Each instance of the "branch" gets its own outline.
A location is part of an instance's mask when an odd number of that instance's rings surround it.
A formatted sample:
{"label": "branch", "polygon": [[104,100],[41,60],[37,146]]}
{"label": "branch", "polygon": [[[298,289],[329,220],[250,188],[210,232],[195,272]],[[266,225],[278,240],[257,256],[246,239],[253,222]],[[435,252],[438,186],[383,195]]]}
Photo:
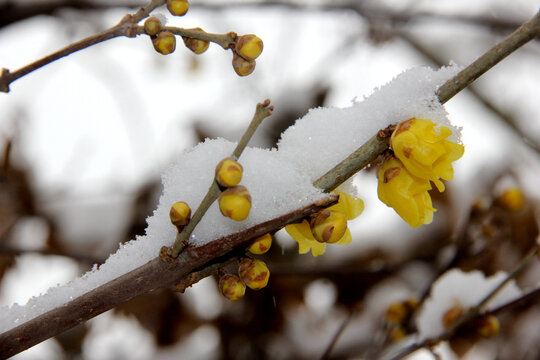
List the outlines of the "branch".
{"label": "branch", "polygon": [[481,308],[488,303],[493,297],[497,295],[506,284],[517,276],[538,254],[538,246],[534,246],[516,266],[512,270],[501,283],[500,283],[491,291],[475,306],[467,310],[465,314],[438,336],[434,338],[429,338],[420,342],[414,343],[406,347],[388,360],[396,360],[401,359],[406,356],[421,348],[434,346],[443,341],[449,340],[461,329],[472,321],[486,315],[508,309],[520,303],[525,299],[529,299],[538,295],[538,289],[508,303],[496,309],[482,313]]}
{"label": "branch", "polygon": [[[253,238],[279,229],[288,224],[295,222],[336,202],[336,196],[330,196],[324,200],[235,234],[214,241],[202,247],[194,247],[190,246],[181,253],[175,262],[166,263],[159,256],[146,264],[62,306],[44,314],[0,335],[0,352],[4,355],[10,356],[68,329],[136,296],[161,287],[170,287],[183,281],[193,270],[201,268],[206,264],[224,255],[236,247],[244,246]],[[538,33],[540,14],[537,14],[532,20],[526,23],[500,43],[441,87],[437,93],[441,102],[444,103],[485,72],[512,52],[531,39]],[[376,135],[350,157],[341,163],[315,183],[328,192],[371,162],[388,147],[387,143],[386,129]],[[338,172],[336,168],[343,169]]]}
{"label": "branch", "polygon": [[[147,6],[140,8],[136,13],[125,15],[118,24],[104,31],[68,45],[64,48],[12,72],[5,68],[0,71],[0,92],[9,92],[11,83],[28,74],[44,66],[78,51],[111,39],[122,36],[127,37],[134,37],[138,35],[146,35],[143,26],[135,25],[140,21],[148,16],[156,8],[165,3],[165,0],[151,0]],[[226,34],[213,34],[200,30],[179,28],[175,27],[166,26],[162,29],[184,37],[194,38],[216,43],[225,49],[230,49],[234,44],[236,39],[236,35],[233,31]]]}
{"label": "branch", "polygon": [[329,195],[325,199],[237,233],[221,238],[199,247],[188,246],[179,256],[175,262],[165,262],[158,256],[146,264],[65,304],[27,322],[0,335],[0,354],[4,357],[9,357],[34,345],[48,338],[56,335],[74,326],[137,296],[159,288],[169,288],[181,283],[186,284],[192,271],[200,268],[209,262],[221,257],[237,247],[245,246],[254,238],[270,232],[276,231],[289,223],[297,221],[337,202],[337,195]]}

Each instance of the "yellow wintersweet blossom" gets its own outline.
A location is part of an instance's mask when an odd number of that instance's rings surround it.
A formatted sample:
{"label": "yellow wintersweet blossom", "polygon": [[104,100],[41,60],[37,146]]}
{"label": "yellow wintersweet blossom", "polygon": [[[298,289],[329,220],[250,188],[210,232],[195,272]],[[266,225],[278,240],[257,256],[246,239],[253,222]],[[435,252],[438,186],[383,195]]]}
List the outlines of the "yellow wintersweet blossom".
{"label": "yellow wintersweet blossom", "polygon": [[460,158],[464,152],[464,147],[460,144],[455,143],[446,139],[453,133],[448,127],[442,126],[438,126],[430,120],[412,118],[398,125],[391,137],[391,146],[395,155],[403,164],[409,173],[419,178],[432,181],[440,192],[444,191],[445,187],[440,178],[447,180],[453,180],[453,171],[452,162]]}
{"label": "yellow wintersweet blossom", "polygon": [[417,227],[426,224],[431,223],[433,219],[433,212],[437,210],[432,207],[431,197],[428,192],[431,188],[429,180],[417,177],[408,172],[401,161],[393,157],[385,161],[378,171],[378,193],[379,199],[387,205],[391,207],[412,227]]}
{"label": "yellow wintersweet blossom", "polygon": [[[310,224],[307,220],[303,220],[301,223],[288,225],[285,228],[288,234],[299,243],[299,253],[302,254],[308,253],[311,249],[313,256],[318,256],[324,253],[326,248],[326,244],[322,242],[317,241],[313,234]],[[361,214],[364,209],[364,204],[362,200],[340,191],[333,191],[340,196],[339,197],[338,203],[328,208],[327,210],[343,214],[347,220],[352,220]],[[341,238],[333,243],[341,245],[349,244],[352,240],[351,234],[348,227]]]}

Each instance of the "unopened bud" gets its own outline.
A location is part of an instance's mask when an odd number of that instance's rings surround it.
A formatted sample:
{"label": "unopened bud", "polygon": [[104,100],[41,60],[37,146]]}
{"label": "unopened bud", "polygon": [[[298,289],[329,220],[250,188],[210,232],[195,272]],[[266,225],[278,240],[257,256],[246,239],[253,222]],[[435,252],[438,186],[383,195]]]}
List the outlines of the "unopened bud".
{"label": "unopened bud", "polygon": [[179,228],[179,229],[187,224],[190,220],[191,210],[187,203],[181,201],[175,203],[171,206],[170,213],[169,212],[171,223]]}
{"label": "unopened bud", "polygon": [[399,326],[394,326],[390,329],[388,333],[388,337],[394,342],[398,342],[404,339],[406,335],[406,333],[404,329],[401,326],[397,325]]}
{"label": "unopened bud", "polygon": [[217,164],[215,171],[215,177],[218,184],[224,187],[229,187],[234,186],[239,184],[242,178],[243,172],[242,166],[238,162],[231,158],[226,158],[221,161]]}
{"label": "unopened bud", "polygon": [[254,290],[258,290],[264,288],[268,283],[270,273],[265,263],[259,260],[255,260],[248,258],[242,258],[239,268],[239,275],[243,282],[250,288]]}
{"label": "unopened bud", "polygon": [[176,39],[173,33],[166,31],[161,32],[152,40],[155,50],[164,55],[167,55],[175,51],[176,43]]}
{"label": "unopened bud", "polygon": [[272,237],[271,235],[267,233],[267,234],[261,236],[255,239],[253,242],[247,249],[250,253],[257,255],[260,255],[266,253],[270,248],[272,244]]}
{"label": "unopened bud", "polygon": [[[209,42],[205,40],[195,39],[196,38],[183,37],[183,39],[185,46],[193,52],[198,55],[203,53],[207,50],[209,46]],[[196,30],[203,31],[201,28],[195,28],[191,30]]]}
{"label": "unopened bud", "polygon": [[235,48],[237,53],[242,57],[247,60],[253,60],[257,58],[261,54],[263,50],[263,42],[260,38],[253,34],[247,34],[249,35],[244,35],[237,38],[236,44]]}
{"label": "unopened bud", "polygon": [[161,20],[154,16],[152,16],[147,19],[144,23],[144,27],[146,34],[153,36],[157,35],[160,31],[162,26]]}
{"label": "unopened bud", "polygon": [[233,53],[233,59],[232,64],[235,71],[239,76],[246,76],[250,74],[254,71],[255,67],[256,64],[254,60],[247,60],[240,56],[235,53],[234,55]]}
{"label": "unopened bud", "polygon": [[522,191],[517,187],[511,187],[503,192],[497,199],[498,204],[507,210],[511,212],[516,212],[520,211],[523,207],[525,203],[525,198]]}
{"label": "unopened bud", "polygon": [[404,303],[402,302],[392,302],[388,307],[385,314],[385,317],[388,322],[396,324],[401,324],[408,314],[408,310]]}
{"label": "unopened bud", "polygon": [[490,338],[495,336],[499,334],[500,330],[500,324],[498,318],[492,315],[490,315],[480,319],[476,328],[476,332],[481,336],[486,338]]}
{"label": "unopened bud", "polygon": [[188,0],[167,0],[167,7],[171,14],[177,16],[182,16],[186,14],[189,9],[189,4]]}
{"label": "unopened bud", "polygon": [[238,276],[230,274],[226,274],[220,278],[219,283],[219,289],[223,296],[229,300],[234,301],[241,299],[245,293],[246,287],[245,285]]}
{"label": "unopened bud", "polygon": [[312,216],[310,223],[310,227],[313,235],[316,240],[322,243],[334,243],[340,240],[344,235],[347,229],[347,219],[341,212],[325,209]]}
{"label": "unopened bud", "polygon": [[442,321],[444,328],[448,328],[451,326],[465,314],[466,310],[462,307],[458,305],[456,305],[445,312],[443,316]]}
{"label": "unopened bud", "polygon": [[236,221],[240,221],[244,220],[248,217],[251,207],[251,197],[247,189],[242,184],[229,188],[220,194],[218,201],[220,210],[223,215]]}

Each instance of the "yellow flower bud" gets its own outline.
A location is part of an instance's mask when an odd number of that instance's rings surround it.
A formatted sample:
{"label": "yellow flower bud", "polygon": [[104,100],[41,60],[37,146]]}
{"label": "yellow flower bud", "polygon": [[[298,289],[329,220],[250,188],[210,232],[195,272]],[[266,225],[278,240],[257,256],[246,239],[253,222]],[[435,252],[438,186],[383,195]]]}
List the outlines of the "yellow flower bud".
{"label": "yellow flower bud", "polygon": [[235,71],[239,76],[246,76],[250,74],[254,71],[255,67],[256,64],[254,60],[247,60],[236,54],[233,54],[233,59],[232,64]]}
{"label": "yellow flower bud", "polygon": [[249,35],[244,35],[237,38],[236,44],[235,48],[237,53],[242,57],[247,60],[253,60],[257,58],[261,54],[263,50],[263,42],[260,38],[253,34],[247,34]]}
{"label": "yellow flower bud", "polygon": [[485,338],[489,338],[494,337],[499,334],[500,330],[500,324],[498,318],[492,315],[490,315],[480,319],[478,323],[476,328],[476,332],[481,336]]}
{"label": "yellow flower bud", "polygon": [[156,51],[164,55],[167,55],[175,51],[176,43],[176,39],[173,33],[167,31],[163,31],[158,34],[152,41],[153,44]]}
{"label": "yellow flower bud", "polygon": [[466,309],[458,305],[454,306],[448,310],[443,314],[442,323],[444,327],[444,328],[448,328],[454,324],[457,321],[465,314],[466,310]]}
{"label": "yellow flower bud", "polygon": [[392,302],[388,307],[385,314],[385,317],[388,322],[396,324],[401,324],[406,317],[407,317],[409,312],[406,306],[403,302]]}
{"label": "yellow flower bud", "polygon": [[157,35],[161,29],[162,25],[161,20],[156,17],[152,16],[147,19],[144,23],[144,27],[146,34],[153,36]]}
{"label": "yellow flower bud", "polygon": [[433,212],[437,210],[432,207],[431,197],[428,192],[431,188],[429,180],[419,178],[410,174],[400,161],[394,158],[390,158],[384,162],[378,171],[378,193],[379,199],[387,205],[391,207],[412,227],[417,227],[426,224],[431,223],[433,219]]}
{"label": "yellow flower bud", "polygon": [[241,279],[247,286],[253,290],[258,290],[264,288],[268,283],[270,273],[265,263],[261,261],[248,258],[242,258],[240,264],[238,272]]}
{"label": "yellow flower bud", "polygon": [[243,167],[238,162],[231,158],[226,158],[221,161],[217,164],[215,171],[215,176],[217,183],[223,187],[229,187],[234,186],[239,184],[242,178],[243,172]]}
{"label": "yellow flower bud", "polygon": [[311,232],[316,240],[322,243],[336,243],[343,237],[347,229],[347,221],[346,217],[343,213],[336,211],[325,209],[312,216],[310,223]]}
{"label": "yellow flower bud", "polygon": [[394,326],[389,330],[388,335],[389,339],[390,339],[394,342],[398,342],[404,339],[406,335],[406,333],[402,326]]}
{"label": "yellow flower bud", "polygon": [[189,4],[188,0],[167,0],[167,7],[169,11],[172,15],[178,16],[182,16],[186,14],[189,9]]}
{"label": "yellow flower bud", "polygon": [[503,192],[497,199],[497,203],[505,209],[511,212],[516,212],[520,211],[523,207],[525,203],[525,198],[522,191],[517,187],[511,187]]}
{"label": "yellow flower bud", "polygon": [[272,244],[272,237],[271,235],[267,233],[267,234],[261,236],[255,239],[253,242],[247,249],[250,253],[257,255],[260,255],[266,253],[270,248]]}
{"label": "yellow flower bud", "polygon": [[186,225],[190,220],[191,210],[187,203],[181,201],[175,203],[171,206],[170,213],[170,219],[172,224],[180,228]]}
{"label": "yellow flower bud", "polygon": [[244,220],[248,217],[251,207],[251,197],[247,189],[243,185],[238,185],[227,189],[220,194],[218,201],[220,210],[223,215],[236,221],[240,221]]}
{"label": "yellow flower bud", "polygon": [[203,53],[207,50],[209,46],[209,42],[208,41],[185,37],[183,38],[185,46],[189,49],[194,53],[198,55]]}
{"label": "yellow flower bud", "polygon": [[219,289],[223,296],[229,300],[234,301],[241,299],[244,296],[246,288],[245,284],[242,282],[238,276],[230,274],[226,274],[220,278],[219,283]]}

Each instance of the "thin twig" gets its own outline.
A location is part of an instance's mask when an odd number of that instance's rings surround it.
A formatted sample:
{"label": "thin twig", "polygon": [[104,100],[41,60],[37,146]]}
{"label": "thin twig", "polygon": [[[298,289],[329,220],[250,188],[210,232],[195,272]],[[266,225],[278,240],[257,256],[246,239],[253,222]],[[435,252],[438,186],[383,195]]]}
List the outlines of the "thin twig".
{"label": "thin twig", "polygon": [[[39,69],[44,66],[69,55],[92,46],[117,37],[134,37],[140,35],[145,35],[144,26],[135,25],[140,21],[148,16],[156,8],[165,3],[165,0],[153,0],[146,6],[141,8],[134,14],[129,14],[123,17],[121,21],[116,25],[106,30],[73,43],[51,54],[29,64],[13,72],[5,68],[0,71],[0,92],[7,92],[11,91],[9,87],[11,83],[28,74]],[[184,37],[194,38],[215,43],[226,49],[233,47],[237,36],[233,31],[225,34],[216,34],[194,29],[188,29],[166,26],[162,29]]]}
{"label": "thin twig", "polygon": [[[201,220],[209,208],[219,196],[221,191],[217,183],[214,178],[207,193],[203,199],[189,222],[182,231],[178,234],[172,247],[167,252],[168,255],[173,258],[177,258],[180,252],[187,246],[190,235]],[[252,137],[258,127],[264,119],[272,114],[273,106],[270,106],[270,100],[266,99],[263,103],[258,103],[252,119],[249,125],[233,152],[232,155],[235,159],[238,159]]]}
{"label": "thin twig", "polygon": [[348,325],[356,312],[356,308],[352,308],[349,312],[346,317],[340,325],[336,332],[332,338],[325,351],[321,357],[320,360],[324,360],[328,359],[331,353],[337,342]]}

